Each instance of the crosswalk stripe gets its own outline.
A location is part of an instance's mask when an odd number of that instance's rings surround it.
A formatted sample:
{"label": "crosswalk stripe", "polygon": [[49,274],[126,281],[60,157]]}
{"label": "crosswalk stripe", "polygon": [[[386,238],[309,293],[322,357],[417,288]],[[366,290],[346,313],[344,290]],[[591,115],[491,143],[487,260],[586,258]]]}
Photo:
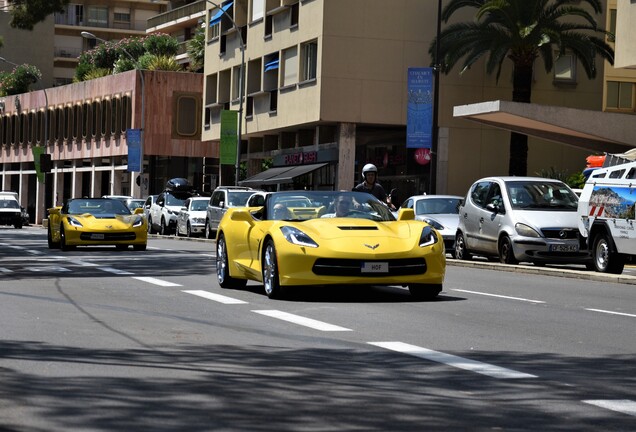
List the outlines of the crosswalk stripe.
{"label": "crosswalk stripe", "polygon": [[400,342],[369,342],[369,344],[390,350],[410,355],[432,361],[496,378],[505,379],[533,378],[537,378],[537,376],[477,361],[464,358],[450,354],[448,354]]}
{"label": "crosswalk stripe", "polygon": [[245,301],[218,294],[215,294],[207,291],[201,290],[182,290],[182,292],[194,295],[221,303],[226,304],[248,304]]}
{"label": "crosswalk stripe", "polygon": [[326,323],[312,319],[276,310],[253,310],[252,312],[279,319],[322,331],[351,331],[350,329]]}
{"label": "crosswalk stripe", "polygon": [[0,268],[0,272],[3,273],[12,273],[13,271],[7,268],[1,267]]}
{"label": "crosswalk stripe", "polygon": [[622,400],[583,400],[582,402],[592,405],[618,412],[634,416],[636,416],[636,402],[630,400],[624,399]]}

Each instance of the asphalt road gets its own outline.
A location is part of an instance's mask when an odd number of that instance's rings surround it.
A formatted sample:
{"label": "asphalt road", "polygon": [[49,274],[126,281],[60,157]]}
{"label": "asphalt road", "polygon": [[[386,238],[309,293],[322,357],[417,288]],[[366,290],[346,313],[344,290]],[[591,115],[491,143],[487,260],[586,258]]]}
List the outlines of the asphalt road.
{"label": "asphalt road", "polygon": [[631,276],[609,277],[571,268],[543,268],[449,261],[444,290],[436,301],[414,301],[402,287],[342,288],[306,288],[281,301],[270,301],[255,282],[240,290],[221,290],[214,277],[214,242],[151,238],[147,252],[117,251],[109,247],[64,252],[47,250],[44,229],[31,226],[22,230],[0,229],[0,431],[334,431],[529,430],[586,431],[636,429],[636,289]]}

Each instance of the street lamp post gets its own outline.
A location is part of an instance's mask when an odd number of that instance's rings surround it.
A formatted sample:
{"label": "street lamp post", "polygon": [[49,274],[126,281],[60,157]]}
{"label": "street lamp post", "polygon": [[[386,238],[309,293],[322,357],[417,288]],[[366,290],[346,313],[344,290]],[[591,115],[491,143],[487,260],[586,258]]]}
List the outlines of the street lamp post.
{"label": "street lamp post", "polygon": [[236,24],[232,16],[228,14],[226,10],[213,1],[209,0],[205,0],[209,3],[221,11],[231,22],[238,32],[241,54],[241,63],[239,75],[239,106],[237,136],[236,161],[235,164],[235,185],[238,185],[240,170],[240,155],[242,134],[243,112],[243,96],[245,61],[245,44],[240,29]]}
{"label": "street lamp post", "polygon": [[[135,58],[126,50],[122,47],[122,51],[134,62],[137,70],[139,70],[141,79],[141,104],[140,143],[141,153],[140,168],[139,175],[143,174],[144,170],[144,145],[145,123],[145,82],[144,75],[143,71],[139,69],[139,64]],[[103,39],[96,36],[90,32],[82,31],[81,36],[87,39],[94,39],[102,42],[103,43],[107,43],[107,41]]]}

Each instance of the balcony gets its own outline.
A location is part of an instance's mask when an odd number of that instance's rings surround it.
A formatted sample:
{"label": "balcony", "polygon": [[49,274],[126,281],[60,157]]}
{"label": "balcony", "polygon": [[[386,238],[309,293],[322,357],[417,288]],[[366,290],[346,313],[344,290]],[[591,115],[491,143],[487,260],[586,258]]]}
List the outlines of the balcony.
{"label": "balcony", "polygon": [[157,15],[147,20],[147,32],[150,33],[157,31],[169,32],[177,28],[190,27],[193,25],[191,21],[204,17],[206,13],[206,0],[201,0],[182,7]]}

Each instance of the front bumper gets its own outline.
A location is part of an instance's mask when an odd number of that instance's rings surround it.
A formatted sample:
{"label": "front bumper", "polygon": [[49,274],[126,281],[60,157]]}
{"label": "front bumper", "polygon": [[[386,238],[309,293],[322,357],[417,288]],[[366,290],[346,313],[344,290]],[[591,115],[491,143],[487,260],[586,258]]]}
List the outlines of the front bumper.
{"label": "front bumper", "polygon": [[525,237],[517,236],[512,239],[515,258],[519,261],[544,262],[549,263],[575,264],[587,263],[590,259],[590,255],[584,243],[577,239],[560,240],[554,239]]}

